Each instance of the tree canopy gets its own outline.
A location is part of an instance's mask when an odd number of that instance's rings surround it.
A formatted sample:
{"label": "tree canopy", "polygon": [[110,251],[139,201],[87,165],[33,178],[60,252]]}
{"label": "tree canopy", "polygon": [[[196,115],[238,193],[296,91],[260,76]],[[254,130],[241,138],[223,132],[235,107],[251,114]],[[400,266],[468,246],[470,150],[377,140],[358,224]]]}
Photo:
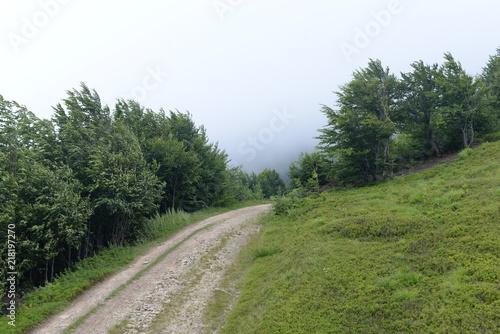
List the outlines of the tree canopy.
{"label": "tree canopy", "polygon": [[[257,184],[251,182],[251,176],[239,169],[229,169],[227,154],[208,139],[204,126],[197,127],[190,114],[177,111],[152,111],[133,101],[118,100],[113,109],[102,104],[99,94],[82,83],[80,88],[68,91],[65,99],[55,106],[52,120],[40,119],[17,102],[5,100],[0,94],[0,226],[5,230],[10,226],[15,226],[17,238],[17,268],[23,289],[45,283],[78,260],[88,257],[107,247],[136,242],[146,219],[170,209],[191,211],[210,206],[221,205],[234,201],[261,198],[262,192]],[[3,245],[2,253],[8,250],[5,234],[0,240]],[[0,260],[7,259],[6,253]]]}
{"label": "tree canopy", "polygon": [[370,60],[367,66],[354,72],[352,80],[338,89],[337,109],[324,105],[322,110],[329,121],[319,134],[321,153],[333,160],[333,175],[336,182],[346,184],[359,184],[383,179],[392,175],[394,170],[416,161],[439,155],[473,145],[478,137],[485,137],[499,131],[500,110],[498,104],[500,89],[500,50],[497,54],[491,57],[481,76],[472,76],[466,73],[461,64],[449,53],[444,54],[444,63],[428,65],[421,61],[414,62],[410,73],[401,73],[401,79],[390,73],[389,68],[384,68],[379,60]]}

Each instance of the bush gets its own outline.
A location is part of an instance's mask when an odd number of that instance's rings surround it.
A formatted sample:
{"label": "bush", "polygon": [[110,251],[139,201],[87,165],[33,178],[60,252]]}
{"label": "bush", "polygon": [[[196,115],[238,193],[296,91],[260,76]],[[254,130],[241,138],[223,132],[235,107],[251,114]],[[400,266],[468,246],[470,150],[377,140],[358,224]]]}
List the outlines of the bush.
{"label": "bush", "polygon": [[155,217],[148,220],[144,223],[143,228],[143,238],[148,241],[151,241],[156,239],[161,238],[167,237],[171,235],[173,231],[177,231],[184,226],[188,225],[191,221],[190,215],[182,210],[176,210],[172,209],[167,211],[164,215],[157,214]]}
{"label": "bush", "polygon": [[500,141],[500,132],[498,132],[494,133],[488,134],[484,136],[484,140],[488,141],[489,142],[493,142]]}
{"label": "bush", "polygon": [[458,159],[459,157],[459,160],[462,160],[468,157],[473,154],[473,149],[472,149],[468,147],[464,149],[459,153]]}
{"label": "bush", "polygon": [[273,204],[273,210],[276,215],[289,215],[291,211],[299,207],[300,207],[301,199],[307,195],[306,189],[302,188],[297,188],[293,190],[287,195],[272,198]]}
{"label": "bush", "polygon": [[261,258],[267,257],[281,252],[280,248],[276,246],[272,247],[262,247],[254,248],[251,253],[254,260]]}

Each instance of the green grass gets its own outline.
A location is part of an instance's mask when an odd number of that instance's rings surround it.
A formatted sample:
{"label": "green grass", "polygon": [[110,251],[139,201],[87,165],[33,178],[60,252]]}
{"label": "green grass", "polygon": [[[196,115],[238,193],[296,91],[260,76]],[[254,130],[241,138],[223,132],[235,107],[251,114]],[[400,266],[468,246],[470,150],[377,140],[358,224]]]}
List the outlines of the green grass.
{"label": "green grass", "polygon": [[307,198],[284,214],[266,217],[260,240],[249,249],[259,250],[251,257],[252,263],[244,283],[238,304],[229,316],[222,333],[495,333],[500,333],[500,143],[488,143],[474,150],[464,151],[455,162],[416,174],[387,181],[361,188],[345,190],[330,190],[314,198]]}
{"label": "green grass", "polygon": [[[256,259],[277,254],[280,250],[276,247],[267,248],[262,246],[262,234],[251,235],[249,243],[244,246],[238,254],[236,259],[226,270],[222,281],[218,288],[215,292],[213,297],[209,302],[203,316],[203,321],[206,326],[206,331],[210,333],[216,333],[220,332],[222,326],[223,326],[228,315],[238,298],[239,292],[242,288],[246,277],[253,264]],[[262,224],[262,217],[253,223]]]}
{"label": "green grass", "polygon": [[59,276],[51,283],[24,296],[21,305],[17,305],[16,312],[16,327],[8,325],[8,318],[4,317],[4,321],[0,322],[0,333],[24,333],[44,321],[50,316],[64,310],[77,297],[85,291],[111,275],[127,267],[133,260],[158,243],[164,241],[183,228],[191,224],[222,213],[247,206],[262,204],[262,201],[238,203],[224,208],[211,208],[188,214],[181,212],[170,212],[165,215],[155,217],[149,221],[141,242],[137,245],[126,247],[116,247],[103,251],[94,257],[86,259],[75,265],[65,273]]}

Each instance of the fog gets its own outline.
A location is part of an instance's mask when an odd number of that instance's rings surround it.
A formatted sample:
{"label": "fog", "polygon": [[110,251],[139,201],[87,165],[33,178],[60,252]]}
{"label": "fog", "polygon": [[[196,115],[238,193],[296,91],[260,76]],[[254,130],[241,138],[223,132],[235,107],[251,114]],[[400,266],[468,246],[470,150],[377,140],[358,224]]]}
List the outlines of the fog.
{"label": "fog", "polygon": [[189,111],[197,124],[205,126],[210,139],[229,154],[231,165],[243,165],[245,170],[258,172],[267,167],[285,173],[290,162],[296,159],[300,152],[313,151],[317,143],[317,130],[327,124],[320,105],[336,106],[333,91],[350,80],[353,71],[366,65],[370,59],[379,59],[396,74],[409,70],[412,61],[421,60],[427,63],[442,62],[444,52],[451,52],[470,74],[478,74],[500,44],[498,40],[500,3],[485,0],[475,1],[473,5],[467,1],[366,0],[350,1],[312,0],[198,0],[95,1],[56,0],[20,1],[0,1],[0,28],[2,32],[0,62],[0,92],[5,98],[25,105],[39,117],[48,118],[52,115],[52,108],[64,98],[68,89],[79,88],[80,82],[84,82],[99,93],[104,102],[112,108],[117,98],[131,98],[152,109]]}

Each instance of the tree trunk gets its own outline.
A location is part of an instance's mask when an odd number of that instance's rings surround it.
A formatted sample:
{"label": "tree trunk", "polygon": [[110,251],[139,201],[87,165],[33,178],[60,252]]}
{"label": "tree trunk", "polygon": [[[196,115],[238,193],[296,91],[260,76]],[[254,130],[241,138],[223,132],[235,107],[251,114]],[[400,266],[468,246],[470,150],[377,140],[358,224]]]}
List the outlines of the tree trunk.
{"label": "tree trunk", "polygon": [[91,226],[90,225],[90,220],[89,223],[87,225],[87,231],[85,239],[83,254],[83,257],[86,258],[88,257],[89,250],[90,244],[90,230]]}
{"label": "tree trunk", "polygon": [[71,263],[71,247],[68,243],[68,260],[67,267],[70,267]]}
{"label": "tree trunk", "polygon": [[55,255],[52,259],[51,270],[51,276],[50,280],[52,283],[54,276],[54,271]]}
{"label": "tree trunk", "polygon": [[433,132],[430,124],[430,120],[429,123],[426,125],[427,127],[428,140],[430,144],[432,149],[437,156],[441,156],[443,153],[441,149],[437,143],[434,139]]}
{"label": "tree trunk", "polygon": [[468,132],[468,126],[466,125],[464,126],[462,126],[461,131],[462,129],[463,139],[463,146],[465,147],[469,147]]}
{"label": "tree trunk", "polygon": [[45,269],[45,283],[49,282],[48,281],[48,261],[46,258]]}
{"label": "tree trunk", "polygon": [[175,210],[175,199],[176,193],[177,179],[175,179],[173,188],[172,201],[172,210]]}
{"label": "tree trunk", "polygon": [[[388,160],[390,156],[390,138],[388,138],[384,144],[384,149],[383,164],[382,168],[383,172],[382,173],[383,178],[387,177],[387,168]],[[389,172],[391,178],[393,174],[392,165],[393,164],[391,164]]]}

